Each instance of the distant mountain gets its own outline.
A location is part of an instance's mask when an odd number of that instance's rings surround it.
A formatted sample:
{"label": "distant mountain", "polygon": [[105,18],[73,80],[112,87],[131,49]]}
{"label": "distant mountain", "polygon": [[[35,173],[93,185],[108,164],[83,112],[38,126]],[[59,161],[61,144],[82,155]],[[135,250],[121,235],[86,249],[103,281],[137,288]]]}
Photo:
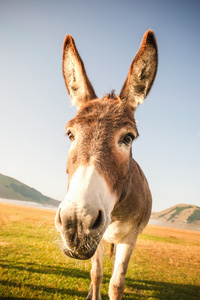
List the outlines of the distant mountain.
{"label": "distant mountain", "polygon": [[152,220],[156,220],[169,225],[184,227],[190,226],[191,227],[199,227],[200,229],[200,207],[199,207],[195,205],[179,204],[169,208],[160,212],[152,213],[151,218]]}
{"label": "distant mountain", "polygon": [[32,202],[36,202],[40,204],[47,205],[58,206],[60,202],[56,200],[49,197],[45,196],[41,193],[35,189],[28,186],[13,178],[0,174],[0,198],[18,200]]}

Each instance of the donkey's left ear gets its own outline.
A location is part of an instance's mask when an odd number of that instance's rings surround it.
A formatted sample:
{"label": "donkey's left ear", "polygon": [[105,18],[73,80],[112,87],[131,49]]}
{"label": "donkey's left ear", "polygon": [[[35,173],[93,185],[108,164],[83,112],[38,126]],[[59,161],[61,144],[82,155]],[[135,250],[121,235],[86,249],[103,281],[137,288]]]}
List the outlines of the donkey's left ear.
{"label": "donkey's left ear", "polygon": [[153,84],[156,75],[158,62],[158,54],[156,38],[154,33],[152,30],[148,30],[144,35],[140,48],[130,67],[128,75],[126,80],[123,86],[120,94],[120,98],[128,105],[134,110],[135,110],[140,103],[142,103],[148,94]]}

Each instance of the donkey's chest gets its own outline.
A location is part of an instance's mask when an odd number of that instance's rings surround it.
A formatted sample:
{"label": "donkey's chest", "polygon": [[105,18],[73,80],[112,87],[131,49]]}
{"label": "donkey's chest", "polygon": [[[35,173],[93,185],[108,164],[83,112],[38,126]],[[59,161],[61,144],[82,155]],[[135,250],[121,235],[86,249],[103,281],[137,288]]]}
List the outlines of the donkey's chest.
{"label": "donkey's chest", "polygon": [[111,243],[117,244],[123,242],[128,236],[132,231],[134,226],[129,222],[113,221],[108,227],[103,236],[103,239],[108,242]]}

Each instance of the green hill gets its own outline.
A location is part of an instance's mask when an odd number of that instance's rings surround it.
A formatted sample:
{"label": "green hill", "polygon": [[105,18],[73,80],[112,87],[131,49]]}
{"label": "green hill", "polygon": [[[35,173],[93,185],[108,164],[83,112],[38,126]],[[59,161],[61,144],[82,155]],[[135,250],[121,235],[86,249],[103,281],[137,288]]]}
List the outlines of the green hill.
{"label": "green hill", "polygon": [[170,225],[181,226],[188,226],[199,227],[200,229],[200,207],[195,205],[180,204],[169,208],[160,212],[152,213],[151,219],[157,220]]}
{"label": "green hill", "polygon": [[0,174],[0,198],[8,199],[21,200],[21,201],[36,202],[45,205],[49,205],[58,206],[60,202],[44,195],[35,189],[28,186],[13,178]]}

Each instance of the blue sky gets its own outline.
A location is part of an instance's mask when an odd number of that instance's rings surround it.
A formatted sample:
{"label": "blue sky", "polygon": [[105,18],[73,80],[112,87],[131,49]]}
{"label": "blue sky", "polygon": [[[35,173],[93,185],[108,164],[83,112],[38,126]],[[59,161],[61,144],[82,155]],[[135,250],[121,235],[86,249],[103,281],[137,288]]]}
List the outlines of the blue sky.
{"label": "blue sky", "polygon": [[127,75],[129,67],[140,45],[144,32],[150,28],[154,30],[157,37],[159,52],[159,66],[156,80],[151,92],[144,104],[139,107],[136,114],[140,136],[133,145],[133,155],[142,168],[148,179],[153,197],[153,211],[159,211],[179,203],[184,203],[200,205],[200,98],[199,94],[200,74],[200,62],[199,58],[200,40],[199,30],[200,26],[200,1],[178,1],[174,0],[164,1],[155,0],[91,1],[44,1],[0,0],[0,156],[0,173],[13,177],[37,189],[47,195],[60,200],[64,198],[67,186],[67,176],[65,172],[69,143],[65,135],[65,124],[76,114],[76,109],[71,107],[62,76],[62,46],[65,35],[69,34],[73,36],[85,65],[89,77],[99,98],[114,89],[119,93]]}

